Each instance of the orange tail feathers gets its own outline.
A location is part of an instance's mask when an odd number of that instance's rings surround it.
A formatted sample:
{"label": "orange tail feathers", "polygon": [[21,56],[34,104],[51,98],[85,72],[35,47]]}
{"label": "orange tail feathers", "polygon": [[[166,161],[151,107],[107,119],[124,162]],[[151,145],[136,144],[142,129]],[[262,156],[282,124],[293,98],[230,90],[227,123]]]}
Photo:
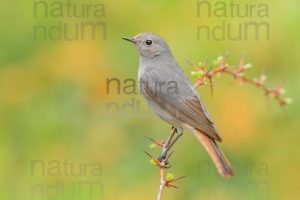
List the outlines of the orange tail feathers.
{"label": "orange tail feathers", "polygon": [[233,170],[230,163],[223,153],[214,140],[210,138],[204,134],[200,132],[195,130],[194,133],[196,137],[203,145],[212,159],[216,167],[219,172],[224,178],[228,178],[234,175]]}

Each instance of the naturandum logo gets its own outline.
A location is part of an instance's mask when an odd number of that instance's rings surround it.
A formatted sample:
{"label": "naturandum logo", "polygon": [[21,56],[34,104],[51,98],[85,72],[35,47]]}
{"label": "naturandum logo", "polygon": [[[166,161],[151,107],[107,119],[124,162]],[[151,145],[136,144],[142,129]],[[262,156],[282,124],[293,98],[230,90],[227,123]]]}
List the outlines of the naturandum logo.
{"label": "naturandum logo", "polygon": [[70,1],[63,2],[61,1],[50,1],[43,0],[39,1],[33,1],[33,14],[36,24],[33,28],[33,36],[35,40],[50,40],[54,41],[63,40],[69,41],[90,39],[89,40],[106,39],[106,30],[107,28],[105,20],[106,14],[105,5],[101,3],[77,3]]}
{"label": "naturandum logo", "polygon": [[270,17],[268,4],[264,3],[249,3],[230,1],[219,1],[215,2],[209,1],[202,1],[198,0],[197,3],[197,10],[196,8],[198,22],[197,29],[197,40],[208,40],[223,41],[227,40],[232,41],[239,41],[254,40],[258,41],[270,39],[270,24],[268,18]]}

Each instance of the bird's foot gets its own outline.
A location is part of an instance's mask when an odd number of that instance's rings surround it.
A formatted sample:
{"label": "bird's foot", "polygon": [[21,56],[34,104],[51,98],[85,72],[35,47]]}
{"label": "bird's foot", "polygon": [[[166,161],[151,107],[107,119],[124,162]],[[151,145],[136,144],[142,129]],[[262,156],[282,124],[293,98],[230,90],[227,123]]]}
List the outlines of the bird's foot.
{"label": "bird's foot", "polygon": [[[173,127],[171,132],[167,140],[164,144],[163,150],[161,156],[159,156],[157,160],[159,160],[161,163],[163,160],[167,160],[167,156],[169,151],[172,147],[183,134],[183,129],[181,128],[175,128]],[[173,141],[173,138],[176,133],[177,133],[177,134],[174,139]]]}

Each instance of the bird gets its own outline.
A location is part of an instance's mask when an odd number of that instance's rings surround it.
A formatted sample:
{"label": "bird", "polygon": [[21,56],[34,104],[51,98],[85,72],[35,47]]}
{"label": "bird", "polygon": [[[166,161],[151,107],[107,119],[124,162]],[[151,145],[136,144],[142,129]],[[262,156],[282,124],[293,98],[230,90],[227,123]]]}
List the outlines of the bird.
{"label": "bird", "polygon": [[150,110],[160,117],[163,120],[168,123],[181,132],[185,129],[191,131],[202,144],[210,156],[218,171],[224,178],[228,178],[234,175],[232,167],[230,163],[216,142],[222,142],[223,140],[215,124],[202,99],[184,72],[175,59],[166,41],[160,35],[148,32],[144,33],[140,33],[132,37],[121,38],[132,43],[136,46],[139,56],[138,78],[139,84],[139,89],[141,94],[148,103]]}

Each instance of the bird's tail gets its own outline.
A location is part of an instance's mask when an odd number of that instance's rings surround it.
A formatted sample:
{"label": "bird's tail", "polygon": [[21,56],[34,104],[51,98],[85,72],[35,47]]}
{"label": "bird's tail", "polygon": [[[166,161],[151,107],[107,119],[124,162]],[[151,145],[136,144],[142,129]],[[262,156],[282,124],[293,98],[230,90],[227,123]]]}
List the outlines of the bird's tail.
{"label": "bird's tail", "polygon": [[228,178],[234,175],[231,165],[223,153],[214,140],[210,138],[204,134],[196,130],[195,129],[194,133],[196,137],[203,145],[212,159],[216,167],[219,172],[224,178]]}

